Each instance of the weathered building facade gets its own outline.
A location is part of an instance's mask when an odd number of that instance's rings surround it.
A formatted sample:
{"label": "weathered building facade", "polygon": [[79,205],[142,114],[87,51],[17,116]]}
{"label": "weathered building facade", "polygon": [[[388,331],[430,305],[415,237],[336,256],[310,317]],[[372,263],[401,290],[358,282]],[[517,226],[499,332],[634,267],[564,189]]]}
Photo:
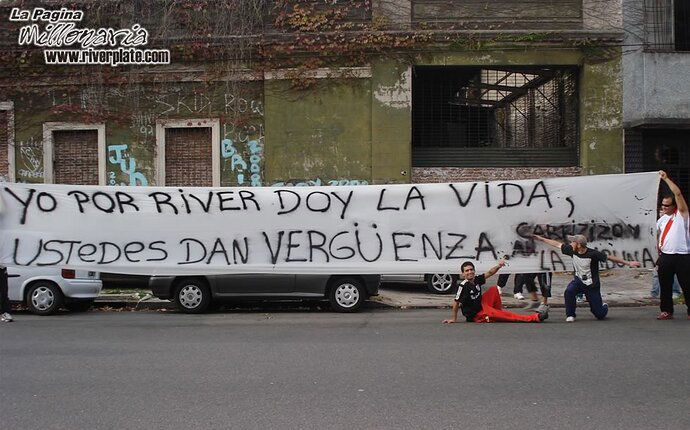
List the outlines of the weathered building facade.
{"label": "weathered building facade", "polygon": [[690,189],[690,2],[677,0],[624,0],[625,48],[623,58],[624,82],[624,113],[626,170],[631,172],[665,169],[687,194]]}
{"label": "weathered building facade", "polygon": [[[155,66],[50,66],[36,63],[17,43],[18,22],[2,28],[3,67],[0,71],[0,129],[2,174],[11,180],[27,182],[187,186],[250,186],[284,184],[331,185],[521,178],[623,172],[621,6],[618,0],[482,1],[475,0],[273,1],[252,0],[185,2],[142,0],[134,2],[72,1],[87,14],[80,26],[131,27],[135,22],[148,29],[152,46],[172,49],[172,64]],[[26,6],[26,2],[6,2],[1,12],[7,17],[12,7]],[[119,15],[103,12],[120,2]],[[57,10],[55,2],[32,2]],[[194,23],[207,23],[202,32]]]}

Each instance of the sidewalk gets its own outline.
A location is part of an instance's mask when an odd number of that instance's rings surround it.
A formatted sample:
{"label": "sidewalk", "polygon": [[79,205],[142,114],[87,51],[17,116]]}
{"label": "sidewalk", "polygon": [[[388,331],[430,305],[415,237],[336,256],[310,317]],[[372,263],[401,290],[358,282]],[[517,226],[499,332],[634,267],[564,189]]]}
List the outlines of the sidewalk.
{"label": "sidewalk", "polygon": [[[600,272],[603,300],[611,306],[637,306],[658,305],[658,299],[650,298],[650,293],[652,282],[652,271],[641,269],[620,269]],[[434,295],[426,293],[423,286],[408,284],[397,284],[395,285],[382,285],[379,296],[369,299],[382,304],[402,308],[449,308],[452,304],[454,295]],[[572,278],[570,273],[564,272],[554,274],[552,284],[552,296],[549,300],[549,304],[553,307],[564,307],[563,291]],[[513,277],[512,275],[502,292],[502,300],[505,307],[510,308],[522,308],[528,301],[519,301],[513,297]],[[495,285],[497,275],[489,279],[489,285]],[[522,293],[526,295],[526,290]]]}
{"label": "sidewalk", "polygon": [[[613,307],[618,306],[639,306],[658,305],[658,299],[651,299],[649,293],[652,282],[652,274],[651,270],[633,269],[622,269],[601,272],[602,294],[604,301]],[[387,307],[403,309],[422,308],[449,308],[452,304],[454,295],[438,295],[427,293],[423,284],[382,284],[378,296],[371,297],[367,305],[373,307]],[[166,300],[160,300],[150,295],[150,291],[144,290],[137,290],[137,292],[112,294],[102,293],[100,297],[96,299],[95,306],[106,309],[111,308],[117,309],[144,310],[175,309],[174,303]],[[563,307],[563,290],[573,276],[568,273],[558,273],[553,276],[552,298],[548,302],[553,307]],[[505,308],[521,308],[528,302],[513,299],[513,278],[512,275],[503,291],[502,298]],[[492,285],[498,277],[490,279]]]}

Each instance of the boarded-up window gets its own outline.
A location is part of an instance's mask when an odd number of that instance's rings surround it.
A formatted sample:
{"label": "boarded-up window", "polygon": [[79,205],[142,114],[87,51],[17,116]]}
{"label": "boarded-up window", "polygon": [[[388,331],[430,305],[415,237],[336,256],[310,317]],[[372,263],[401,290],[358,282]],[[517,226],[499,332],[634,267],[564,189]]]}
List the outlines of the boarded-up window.
{"label": "boarded-up window", "polygon": [[199,128],[165,128],[165,186],[212,186],[212,143],[210,126]]}
{"label": "boarded-up window", "polygon": [[7,179],[9,178],[8,139],[8,111],[0,111],[0,177]]}
{"label": "boarded-up window", "polygon": [[98,132],[94,130],[54,130],[53,135],[53,169],[54,183],[59,184],[98,185]]}

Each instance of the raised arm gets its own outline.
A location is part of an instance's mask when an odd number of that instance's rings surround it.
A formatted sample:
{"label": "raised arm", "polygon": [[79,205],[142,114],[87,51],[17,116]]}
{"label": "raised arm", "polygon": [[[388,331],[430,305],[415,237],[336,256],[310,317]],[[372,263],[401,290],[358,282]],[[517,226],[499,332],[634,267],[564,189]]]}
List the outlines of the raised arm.
{"label": "raised arm", "polygon": [[554,240],[542,237],[543,236],[533,235],[533,239],[539,241],[543,242],[547,244],[557,248],[561,248],[562,244],[561,242]]}
{"label": "raised arm", "polygon": [[484,278],[487,279],[492,276],[502,268],[506,264],[504,259],[502,259],[498,261],[497,265],[488,270],[484,275]]}
{"label": "raised arm", "polygon": [[640,267],[641,263],[638,261],[628,261],[616,256],[611,255],[607,257],[608,260],[613,262],[626,265],[630,267]]}
{"label": "raised arm", "polygon": [[687,203],[685,200],[679,187],[670,179],[665,171],[660,171],[659,174],[661,178],[668,186],[671,191],[674,195],[677,207],[680,213],[687,217],[689,211]]}

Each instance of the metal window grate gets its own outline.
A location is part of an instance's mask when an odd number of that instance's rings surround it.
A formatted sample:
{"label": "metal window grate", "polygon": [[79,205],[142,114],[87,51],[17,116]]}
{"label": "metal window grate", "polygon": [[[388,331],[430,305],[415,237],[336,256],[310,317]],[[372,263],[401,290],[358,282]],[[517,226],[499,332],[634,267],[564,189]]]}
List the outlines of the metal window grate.
{"label": "metal window grate", "polygon": [[577,69],[561,67],[537,68],[487,68],[444,66],[419,66],[414,69],[412,110],[413,165],[426,166],[441,162],[445,165],[462,165],[488,163],[495,165],[577,165],[578,113]]}
{"label": "metal window grate", "polygon": [[[665,170],[682,191],[685,197],[688,198],[690,191],[690,145],[687,144],[690,140],[690,130],[648,129],[642,131],[643,141],[643,162],[645,171]],[[664,183],[661,188],[667,193],[670,192]]]}
{"label": "metal window grate", "polygon": [[645,15],[644,19],[645,37],[645,48],[648,50],[673,50],[673,0],[645,0],[644,7]]}
{"label": "metal window grate", "polygon": [[643,138],[641,130],[633,128],[624,130],[624,136],[625,168],[625,173],[644,172],[643,140]]}
{"label": "metal window grate", "polygon": [[686,51],[690,50],[690,0],[645,0],[644,4],[645,18],[645,49],[652,51]]}

